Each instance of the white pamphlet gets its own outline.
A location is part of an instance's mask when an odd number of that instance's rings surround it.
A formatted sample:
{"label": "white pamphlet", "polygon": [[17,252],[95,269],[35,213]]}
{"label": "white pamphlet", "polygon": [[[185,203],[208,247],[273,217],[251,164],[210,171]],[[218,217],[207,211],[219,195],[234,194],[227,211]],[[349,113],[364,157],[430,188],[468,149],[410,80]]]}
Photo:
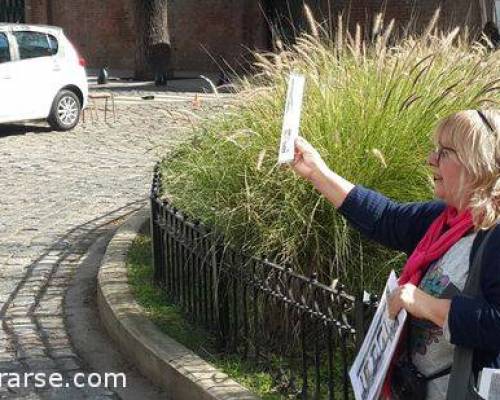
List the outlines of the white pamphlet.
{"label": "white pamphlet", "polygon": [[377,309],[362,345],[349,372],[351,383],[353,387],[356,400],[373,400],[378,399],[392,358],[402,332],[403,327],[407,317],[407,311],[402,309],[395,320],[388,317],[387,295],[398,286],[396,275],[394,271],[391,271]]}
{"label": "white pamphlet", "polygon": [[489,400],[500,399],[500,369],[487,368],[483,368],[480,375],[479,384],[479,393],[482,398]]}
{"label": "white pamphlet", "polygon": [[292,73],[289,78],[286,102],[285,107],[280,145],[278,159],[279,164],[291,163],[294,159],[294,144],[299,132],[300,119],[305,79],[303,75]]}

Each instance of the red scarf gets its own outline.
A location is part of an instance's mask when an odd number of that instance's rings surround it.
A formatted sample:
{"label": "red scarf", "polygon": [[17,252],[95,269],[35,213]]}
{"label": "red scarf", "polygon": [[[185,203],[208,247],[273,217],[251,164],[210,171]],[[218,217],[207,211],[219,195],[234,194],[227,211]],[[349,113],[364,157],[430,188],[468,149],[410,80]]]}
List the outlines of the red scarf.
{"label": "red scarf", "polygon": [[[457,242],[468,232],[473,228],[473,224],[471,212],[467,209],[459,214],[455,208],[447,207],[433,222],[413,252],[408,259],[405,265],[398,281],[399,285],[403,285],[406,283],[411,283],[418,286],[429,265],[440,258]],[[393,365],[392,364],[399,356],[400,350],[397,349],[392,361],[384,383],[383,392],[383,397],[389,399],[391,396],[390,385]],[[401,339],[398,348],[399,348],[402,341]]]}
{"label": "red scarf", "polygon": [[456,209],[448,206],[433,222],[413,252],[408,259],[405,265],[398,281],[399,285],[403,285],[406,283],[411,283],[417,286],[420,282],[430,263],[440,258],[459,240],[468,232],[473,228],[472,215],[468,209],[458,214]]}

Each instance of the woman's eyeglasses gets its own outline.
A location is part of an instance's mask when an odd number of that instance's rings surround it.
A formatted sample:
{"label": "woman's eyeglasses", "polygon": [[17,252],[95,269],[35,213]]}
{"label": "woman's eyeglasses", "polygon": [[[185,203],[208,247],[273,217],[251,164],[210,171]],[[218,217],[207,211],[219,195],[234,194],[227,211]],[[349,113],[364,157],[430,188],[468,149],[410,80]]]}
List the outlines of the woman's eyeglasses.
{"label": "woman's eyeglasses", "polygon": [[438,146],[432,151],[436,156],[436,164],[439,165],[442,159],[449,157],[449,155],[454,154],[456,154],[456,150],[445,146]]}

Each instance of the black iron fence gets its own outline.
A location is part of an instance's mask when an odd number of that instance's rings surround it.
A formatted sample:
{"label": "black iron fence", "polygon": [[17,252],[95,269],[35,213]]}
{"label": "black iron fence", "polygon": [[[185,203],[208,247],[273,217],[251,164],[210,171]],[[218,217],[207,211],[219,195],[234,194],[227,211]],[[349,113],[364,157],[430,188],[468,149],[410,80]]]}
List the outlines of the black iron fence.
{"label": "black iron fence", "polygon": [[25,21],[25,0],[0,0],[0,22],[8,22],[21,23]]}
{"label": "black iron fence", "polygon": [[220,349],[225,352],[239,354],[244,358],[249,358],[272,374],[276,388],[285,395],[305,399],[317,399],[352,398],[348,370],[376,305],[365,305],[359,297],[351,296],[341,284],[333,288],[318,282],[315,276],[307,277],[295,273],[292,269],[250,256],[246,256],[227,246],[222,237],[202,224],[188,217],[161,198],[161,177],[156,169],[151,192],[151,226],[153,249],[155,282],[163,287],[172,302],[180,305],[190,318],[215,333]]}

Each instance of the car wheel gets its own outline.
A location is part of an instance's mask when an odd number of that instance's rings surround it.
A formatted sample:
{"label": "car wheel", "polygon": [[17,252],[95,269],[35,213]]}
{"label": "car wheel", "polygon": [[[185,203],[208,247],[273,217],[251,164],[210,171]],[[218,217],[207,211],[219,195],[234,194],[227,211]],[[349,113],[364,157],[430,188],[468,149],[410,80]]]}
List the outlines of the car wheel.
{"label": "car wheel", "polygon": [[77,96],[74,92],[67,90],[61,90],[56,96],[53,102],[50,114],[48,120],[49,123],[53,129],[61,131],[66,131],[75,127],[79,121],[81,110],[81,105]]}

